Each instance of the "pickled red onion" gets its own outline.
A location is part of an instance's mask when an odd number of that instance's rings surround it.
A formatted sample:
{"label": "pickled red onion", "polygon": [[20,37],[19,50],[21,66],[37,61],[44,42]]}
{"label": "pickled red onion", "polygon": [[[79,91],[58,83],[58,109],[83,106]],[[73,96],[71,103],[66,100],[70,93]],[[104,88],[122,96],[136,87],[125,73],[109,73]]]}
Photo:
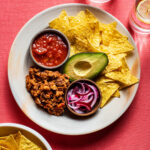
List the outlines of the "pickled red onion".
{"label": "pickled red onion", "polygon": [[95,105],[99,95],[98,92],[98,90],[94,85],[86,83],[78,82],[77,83],[76,81],[75,86],[74,85],[72,89],[71,87],[67,94],[67,98],[68,106],[74,110],[75,112],[79,113],[83,113],[90,112]]}

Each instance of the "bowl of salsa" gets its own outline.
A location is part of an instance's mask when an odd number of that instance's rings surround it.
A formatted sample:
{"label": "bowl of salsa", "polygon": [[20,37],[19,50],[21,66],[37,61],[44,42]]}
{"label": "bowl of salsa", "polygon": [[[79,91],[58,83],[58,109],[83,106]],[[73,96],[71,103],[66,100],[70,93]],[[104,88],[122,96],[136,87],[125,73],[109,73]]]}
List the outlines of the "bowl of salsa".
{"label": "bowl of salsa", "polygon": [[39,66],[46,69],[54,69],[58,68],[64,64],[68,58],[70,54],[70,44],[67,38],[64,34],[57,30],[51,29],[46,29],[42,31],[34,36],[31,42],[30,47],[30,54],[34,62]]}

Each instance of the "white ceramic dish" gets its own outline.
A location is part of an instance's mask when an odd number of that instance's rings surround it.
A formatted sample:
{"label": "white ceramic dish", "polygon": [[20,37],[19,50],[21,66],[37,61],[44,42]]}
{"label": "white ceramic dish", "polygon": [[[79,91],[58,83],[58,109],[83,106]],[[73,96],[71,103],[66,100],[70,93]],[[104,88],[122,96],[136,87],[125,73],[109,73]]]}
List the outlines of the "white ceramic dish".
{"label": "white ceramic dish", "polygon": [[27,91],[25,85],[25,77],[28,73],[28,69],[33,63],[30,57],[29,52],[29,45],[32,38],[40,31],[47,27],[49,22],[55,18],[59,15],[62,9],[65,9],[69,15],[76,15],[79,11],[83,10],[88,9],[101,21],[105,23],[109,23],[115,21],[118,23],[117,29],[123,34],[129,37],[129,40],[133,45],[135,49],[132,56],[128,57],[127,62],[132,72],[136,76],[140,79],[140,62],[137,48],[131,36],[125,27],[114,17],[108,13],[100,9],[88,5],[80,4],[64,4],[66,5],[61,5],[50,8],[47,9],[38,14],[25,24],[24,26],[18,34],[12,45],[9,57],[8,66],[8,76],[11,89],[17,104],[26,115],[34,122],[40,126],[50,131],[62,134],[71,135],[78,135],[91,133],[102,129],[108,126],[118,119],[127,109],[132,102],[138,88],[138,84],[126,89],[121,92],[121,97],[113,100],[102,109],[98,111],[95,115],[89,118],[82,119],[74,118],[65,114],[64,116],[58,117],[50,115],[38,107],[36,105],[30,95]]}
{"label": "white ceramic dish", "polygon": [[44,138],[43,136],[42,136],[34,130],[30,128],[20,124],[10,123],[1,123],[0,126],[0,137],[3,136],[8,136],[6,135],[17,133],[19,131],[21,131],[21,133],[33,142],[39,146],[44,150],[52,150],[52,149],[48,143]]}

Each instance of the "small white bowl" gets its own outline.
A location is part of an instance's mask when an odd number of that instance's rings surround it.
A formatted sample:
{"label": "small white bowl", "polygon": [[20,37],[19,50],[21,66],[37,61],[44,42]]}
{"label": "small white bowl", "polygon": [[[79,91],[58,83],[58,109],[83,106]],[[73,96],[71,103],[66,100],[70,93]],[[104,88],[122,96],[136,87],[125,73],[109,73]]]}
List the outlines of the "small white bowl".
{"label": "small white bowl", "polygon": [[2,136],[6,136],[10,134],[13,134],[19,131],[21,131],[22,134],[33,142],[39,146],[44,150],[52,150],[52,149],[48,143],[44,138],[44,137],[34,130],[26,126],[20,124],[12,123],[0,123],[0,137]]}

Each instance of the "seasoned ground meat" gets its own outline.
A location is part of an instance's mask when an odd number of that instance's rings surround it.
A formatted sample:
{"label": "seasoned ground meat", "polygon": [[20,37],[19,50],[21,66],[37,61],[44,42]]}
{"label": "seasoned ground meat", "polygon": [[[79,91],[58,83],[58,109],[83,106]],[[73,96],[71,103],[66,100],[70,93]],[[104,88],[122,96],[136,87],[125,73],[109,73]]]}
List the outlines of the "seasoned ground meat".
{"label": "seasoned ground meat", "polygon": [[29,75],[26,76],[26,87],[28,91],[32,96],[36,104],[40,106],[49,112],[50,114],[58,116],[63,114],[65,107],[65,102],[64,97],[65,91],[69,85],[70,84],[68,75],[62,74],[57,71],[42,70],[38,68],[34,67],[31,67],[29,70]]}

